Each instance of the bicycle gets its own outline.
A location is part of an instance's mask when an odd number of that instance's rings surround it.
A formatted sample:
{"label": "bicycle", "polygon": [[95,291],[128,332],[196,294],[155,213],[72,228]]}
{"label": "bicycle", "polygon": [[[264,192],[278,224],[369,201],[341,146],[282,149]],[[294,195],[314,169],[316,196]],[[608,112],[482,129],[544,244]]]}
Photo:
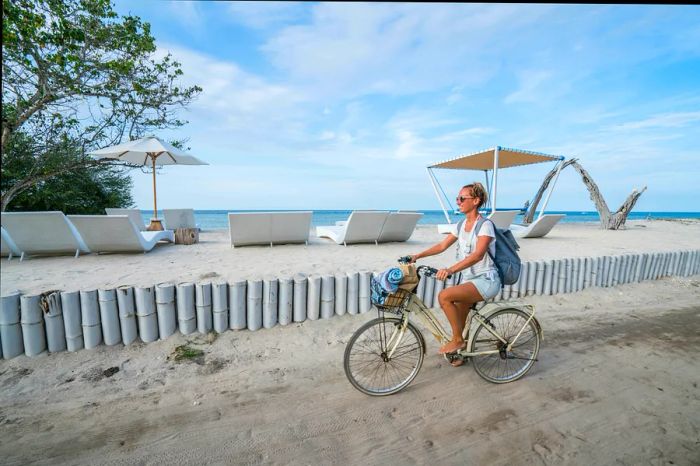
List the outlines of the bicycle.
{"label": "bicycle", "polygon": [[[441,345],[448,342],[450,338],[434,314],[415,293],[400,289],[393,293],[385,295],[383,303],[373,302],[379,317],[367,322],[356,331],[347,343],[344,355],[344,368],[347,378],[354,387],[367,395],[384,396],[399,392],[413,381],[421,368],[426,350],[425,340],[421,332],[408,318],[412,314],[417,316]],[[477,374],[487,381],[494,383],[508,383],[519,379],[527,373],[537,359],[543,334],[532,305],[514,305],[510,303],[482,303],[472,306],[468,317],[470,324],[464,335],[467,344],[465,349],[443,355],[450,362],[460,359],[464,362],[470,359]],[[437,274],[437,269],[427,266],[419,266],[416,271],[422,280]],[[398,262],[408,264],[409,258],[403,257]],[[387,313],[393,313],[398,317],[386,317]]]}

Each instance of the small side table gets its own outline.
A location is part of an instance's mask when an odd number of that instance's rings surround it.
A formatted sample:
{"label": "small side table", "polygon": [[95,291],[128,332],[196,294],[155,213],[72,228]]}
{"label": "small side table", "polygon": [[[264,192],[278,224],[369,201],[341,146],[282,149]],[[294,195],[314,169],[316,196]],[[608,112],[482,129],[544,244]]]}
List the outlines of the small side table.
{"label": "small side table", "polygon": [[175,240],[175,244],[180,244],[189,245],[194,244],[199,242],[199,228],[177,228],[174,233]]}

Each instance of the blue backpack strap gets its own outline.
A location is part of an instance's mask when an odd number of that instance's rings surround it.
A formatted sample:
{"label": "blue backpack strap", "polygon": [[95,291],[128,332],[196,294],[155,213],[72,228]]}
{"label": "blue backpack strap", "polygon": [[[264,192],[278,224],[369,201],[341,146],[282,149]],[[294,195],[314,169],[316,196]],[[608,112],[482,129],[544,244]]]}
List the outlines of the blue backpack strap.
{"label": "blue backpack strap", "polygon": [[[475,234],[477,237],[481,227],[484,223],[488,222],[492,223],[494,229],[494,233],[496,233],[496,227],[490,219],[482,217],[481,219],[477,221],[477,223],[474,228],[475,228]],[[488,248],[487,246],[487,252],[489,256],[494,263],[495,265],[495,258],[490,252],[490,244]],[[495,236],[494,239],[496,239]]]}

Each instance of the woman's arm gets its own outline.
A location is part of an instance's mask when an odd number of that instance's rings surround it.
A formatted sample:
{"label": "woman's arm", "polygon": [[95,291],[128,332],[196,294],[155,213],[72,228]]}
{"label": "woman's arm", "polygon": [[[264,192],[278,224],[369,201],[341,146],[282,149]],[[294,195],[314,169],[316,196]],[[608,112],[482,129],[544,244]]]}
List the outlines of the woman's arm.
{"label": "woman's arm", "polygon": [[467,268],[481,261],[486,253],[491,241],[495,238],[488,236],[478,236],[476,246],[473,252],[467,257],[448,268],[442,269],[436,274],[436,278],[440,280],[445,280],[447,277]]}
{"label": "woman's arm", "polygon": [[425,250],[419,253],[410,255],[412,263],[421,258],[439,254],[443,252],[453,244],[457,239],[457,237],[450,233],[440,242]]}

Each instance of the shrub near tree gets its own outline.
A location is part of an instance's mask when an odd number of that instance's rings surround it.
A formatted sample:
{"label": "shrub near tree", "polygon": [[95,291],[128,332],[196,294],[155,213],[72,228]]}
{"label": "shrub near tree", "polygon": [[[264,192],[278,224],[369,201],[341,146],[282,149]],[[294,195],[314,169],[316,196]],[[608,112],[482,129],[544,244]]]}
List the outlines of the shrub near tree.
{"label": "shrub near tree", "polygon": [[127,206],[131,204],[130,181],[123,167],[113,167],[114,162],[96,161],[85,155],[90,150],[137,138],[160,129],[181,127],[186,122],[177,118],[177,110],[188,105],[201,91],[199,86],[181,87],[178,82],[182,74],[180,64],[169,54],[161,59],[153,58],[156,48],[149,24],[134,16],[118,16],[108,0],[3,0],[2,89],[2,129],[1,210],[63,210],[68,213],[101,212],[104,207]]}

